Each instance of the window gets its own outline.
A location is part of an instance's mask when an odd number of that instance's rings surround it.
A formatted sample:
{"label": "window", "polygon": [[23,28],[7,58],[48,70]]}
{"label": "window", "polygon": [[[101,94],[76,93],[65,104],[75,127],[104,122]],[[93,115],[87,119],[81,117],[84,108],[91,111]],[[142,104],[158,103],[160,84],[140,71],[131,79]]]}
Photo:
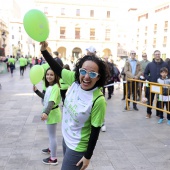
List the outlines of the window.
{"label": "window", "polygon": [[146,46],[147,44],[147,40],[145,38],[144,43]]}
{"label": "window", "polygon": [[157,30],[157,24],[154,24],[154,34],[156,34]]}
{"label": "window", "polygon": [[110,11],[107,11],[107,18],[110,18]]}
{"label": "window", "polygon": [[60,27],[60,39],[65,39],[65,27]]}
{"label": "window", "polygon": [[12,35],[12,39],[14,39],[14,35]]}
{"label": "window", "polygon": [[21,32],[21,27],[19,27],[19,32]]}
{"label": "window", "polygon": [[75,39],[80,39],[80,28],[75,28]]}
{"label": "window", "polygon": [[44,14],[48,14],[48,7],[44,7]]}
{"label": "window", "polygon": [[106,29],[105,34],[105,39],[106,41],[110,41],[110,29]]}
{"label": "window", "polygon": [[157,24],[154,24],[154,31],[157,31]]}
{"label": "window", "polygon": [[146,33],[148,29],[148,28],[146,25],[145,30]]}
{"label": "window", "polygon": [[95,40],[95,30],[96,29],[92,28],[90,30],[90,40]]}
{"label": "window", "polygon": [[156,46],[156,38],[154,38],[153,41],[153,48],[157,47]]}
{"label": "window", "polygon": [[94,10],[90,10],[90,17],[94,17]]}
{"label": "window", "polygon": [[76,16],[80,16],[80,9],[76,9]]}
{"label": "window", "polygon": [[164,27],[164,31],[165,29],[167,32],[168,26],[168,21],[165,21]]}
{"label": "window", "polygon": [[65,8],[61,8],[61,15],[65,15]]}
{"label": "window", "polygon": [[163,43],[165,46],[167,43],[167,36],[164,36]]}

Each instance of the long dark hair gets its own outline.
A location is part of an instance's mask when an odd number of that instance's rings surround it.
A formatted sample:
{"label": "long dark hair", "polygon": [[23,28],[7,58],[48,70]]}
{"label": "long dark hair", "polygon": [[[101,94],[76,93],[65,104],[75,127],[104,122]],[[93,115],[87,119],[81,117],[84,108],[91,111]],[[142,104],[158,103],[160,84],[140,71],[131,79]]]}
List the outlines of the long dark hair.
{"label": "long dark hair", "polygon": [[80,75],[79,72],[79,68],[81,68],[84,62],[88,61],[92,61],[97,64],[98,68],[99,68],[99,72],[100,78],[96,83],[94,87],[103,87],[107,81],[109,77],[109,73],[108,68],[103,60],[98,57],[94,55],[85,55],[84,57],[79,59],[76,64],[75,67],[75,81],[79,82],[80,84],[79,75]]}
{"label": "long dark hair", "polygon": [[[46,76],[48,70],[52,70],[54,72],[51,68],[48,68],[45,73],[44,79],[46,88],[49,86],[49,82],[47,81]],[[54,73],[55,78],[52,85],[56,84],[56,82],[59,86],[60,87],[59,79],[61,78]]]}

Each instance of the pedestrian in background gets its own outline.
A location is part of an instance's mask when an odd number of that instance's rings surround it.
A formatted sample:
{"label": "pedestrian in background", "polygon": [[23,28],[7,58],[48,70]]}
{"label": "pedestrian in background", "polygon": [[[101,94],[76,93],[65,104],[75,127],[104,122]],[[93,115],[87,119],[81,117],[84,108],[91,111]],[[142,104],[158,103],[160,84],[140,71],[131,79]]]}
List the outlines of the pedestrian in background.
{"label": "pedestrian in background", "polygon": [[13,78],[13,71],[15,67],[14,64],[15,66],[15,60],[12,55],[11,55],[9,59],[8,58],[8,62],[10,69],[11,75]]}
{"label": "pedestrian in background", "polygon": [[[144,76],[144,72],[146,67],[148,64],[149,63],[151,62],[147,59],[147,55],[148,54],[144,53],[142,55],[143,60],[141,61],[140,61],[142,68],[142,73],[140,77],[140,80],[145,81],[146,80]],[[138,96],[138,98],[139,96],[138,101],[140,101],[142,95],[143,83],[142,81],[140,84],[139,82]],[[145,96],[147,99],[147,96],[148,92],[146,92],[147,91],[149,90],[147,89],[146,88],[148,87],[145,87],[144,91],[145,91]]]}
{"label": "pedestrian in background", "polygon": [[[161,68],[166,67],[168,70],[168,78],[170,74],[170,68],[168,68],[168,64],[161,59],[161,52],[159,50],[155,50],[153,54],[154,56],[154,58],[152,62],[148,63],[144,72],[144,76],[146,80],[150,82],[154,82],[157,83],[157,81],[160,76],[160,72]],[[148,88],[148,94],[150,95],[147,95],[147,102],[148,100],[147,104],[151,106],[153,105],[153,101],[154,99],[155,93],[151,93],[151,95],[150,94],[150,88]],[[148,107],[147,108],[147,112],[146,119],[151,118],[152,112],[152,108]],[[156,116],[160,117],[159,116],[159,113],[156,109]],[[151,96],[151,98],[149,97]],[[158,105],[157,106],[158,108]]]}
{"label": "pedestrian in background", "polygon": [[[130,59],[126,61],[124,69],[124,71],[126,75],[126,80],[129,79],[131,79],[138,80],[141,74],[142,74],[142,70],[140,62],[136,59],[136,52],[133,50],[131,50],[130,55]],[[138,82],[134,81],[130,81],[126,82],[128,83],[128,98],[129,100],[132,93],[133,96],[133,100],[136,101],[137,101],[137,96]],[[133,109],[137,111],[138,111],[137,105],[134,101],[133,103]],[[130,105],[130,103],[128,100],[128,105]],[[127,106],[126,105],[125,110],[127,110]]]}

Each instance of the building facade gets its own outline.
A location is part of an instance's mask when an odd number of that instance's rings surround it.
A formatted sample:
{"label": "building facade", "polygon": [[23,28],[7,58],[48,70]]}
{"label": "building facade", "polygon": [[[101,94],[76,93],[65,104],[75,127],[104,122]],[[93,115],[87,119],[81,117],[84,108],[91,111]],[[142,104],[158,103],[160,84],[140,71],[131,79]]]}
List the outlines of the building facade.
{"label": "building facade", "polygon": [[75,0],[71,1],[67,0],[64,1],[60,0],[50,0],[46,1],[42,0],[35,0],[36,8],[44,12],[48,18],[50,26],[50,34],[48,38],[49,47],[50,52],[57,51],[61,53],[62,57],[68,58],[72,57],[77,58],[82,55],[86,54],[86,48],[92,45],[96,48],[97,55],[101,57],[105,55],[117,57],[117,28],[115,22],[115,18],[113,5],[110,0],[105,1],[101,0],[96,1],[94,0],[81,1]]}
{"label": "building facade", "polygon": [[159,5],[153,7],[140,13],[137,17],[136,19],[137,27],[135,41],[136,39],[136,47],[140,60],[142,57],[142,52],[146,52],[148,55],[149,60],[152,60],[153,56],[153,52],[156,50],[160,50],[162,55],[162,59],[170,58],[170,49],[169,51],[170,45],[170,20],[169,16],[170,12],[170,4],[169,2],[167,3],[163,3]]}

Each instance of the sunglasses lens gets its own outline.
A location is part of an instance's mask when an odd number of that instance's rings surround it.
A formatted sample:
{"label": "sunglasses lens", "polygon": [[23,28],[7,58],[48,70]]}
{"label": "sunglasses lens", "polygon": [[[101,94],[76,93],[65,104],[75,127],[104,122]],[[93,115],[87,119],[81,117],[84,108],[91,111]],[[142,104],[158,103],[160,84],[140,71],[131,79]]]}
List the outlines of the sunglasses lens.
{"label": "sunglasses lens", "polygon": [[79,71],[81,75],[85,76],[87,72],[85,71],[87,70],[81,69]]}
{"label": "sunglasses lens", "polygon": [[97,73],[93,72],[90,72],[89,74],[90,78],[96,78],[97,77]]}

